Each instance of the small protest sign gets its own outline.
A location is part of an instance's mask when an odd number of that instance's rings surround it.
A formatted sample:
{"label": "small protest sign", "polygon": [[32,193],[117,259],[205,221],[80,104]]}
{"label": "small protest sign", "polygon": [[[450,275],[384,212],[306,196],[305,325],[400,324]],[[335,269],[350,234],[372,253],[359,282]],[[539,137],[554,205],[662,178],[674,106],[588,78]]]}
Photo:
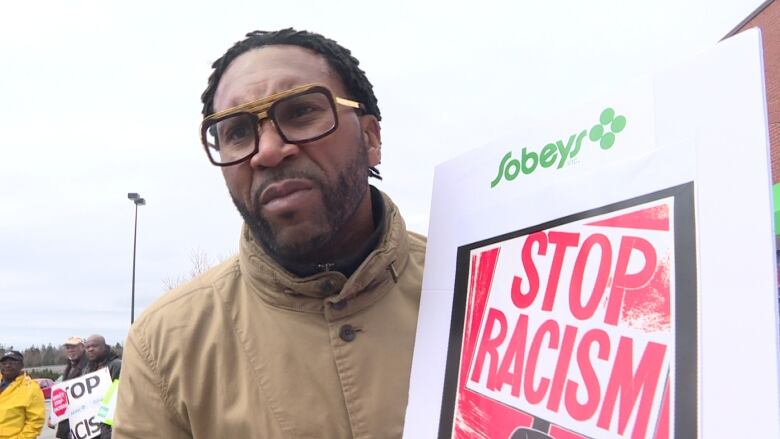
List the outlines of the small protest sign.
{"label": "small protest sign", "polygon": [[51,422],[55,424],[65,419],[69,420],[70,430],[69,437],[77,439],[86,439],[95,437],[100,434],[100,422],[96,417],[102,401],[111,385],[111,378],[107,367],[97,371],[54,385],[52,391],[51,406]]}

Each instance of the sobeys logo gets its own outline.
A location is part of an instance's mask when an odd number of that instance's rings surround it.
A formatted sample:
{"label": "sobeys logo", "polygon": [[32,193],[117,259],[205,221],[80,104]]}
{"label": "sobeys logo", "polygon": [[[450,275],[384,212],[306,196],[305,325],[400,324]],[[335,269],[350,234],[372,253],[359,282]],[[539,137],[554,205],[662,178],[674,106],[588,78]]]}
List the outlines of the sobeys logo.
{"label": "sobeys logo", "polygon": [[598,142],[601,150],[608,150],[615,144],[616,134],[621,132],[625,128],[627,121],[625,116],[616,114],[612,108],[606,108],[601,112],[598,123],[589,130],[585,129],[578,133],[571,134],[565,144],[563,139],[546,144],[539,152],[531,151],[524,147],[521,152],[520,159],[512,158],[512,151],[507,152],[500,162],[497,175],[491,183],[491,189],[499,184],[503,178],[508,181],[512,181],[519,176],[521,172],[526,175],[533,173],[538,167],[549,168],[557,163],[556,169],[560,169],[571,159],[578,155],[583,141],[586,136],[593,142]]}

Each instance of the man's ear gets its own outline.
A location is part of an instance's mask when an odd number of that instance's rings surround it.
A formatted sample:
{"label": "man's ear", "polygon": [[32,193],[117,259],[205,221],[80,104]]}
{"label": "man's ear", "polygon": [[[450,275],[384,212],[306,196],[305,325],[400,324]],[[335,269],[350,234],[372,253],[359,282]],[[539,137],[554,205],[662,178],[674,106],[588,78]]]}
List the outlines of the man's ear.
{"label": "man's ear", "polygon": [[368,162],[369,166],[377,166],[381,161],[381,127],[380,123],[374,115],[364,115],[360,117],[361,129],[364,143],[367,149]]}

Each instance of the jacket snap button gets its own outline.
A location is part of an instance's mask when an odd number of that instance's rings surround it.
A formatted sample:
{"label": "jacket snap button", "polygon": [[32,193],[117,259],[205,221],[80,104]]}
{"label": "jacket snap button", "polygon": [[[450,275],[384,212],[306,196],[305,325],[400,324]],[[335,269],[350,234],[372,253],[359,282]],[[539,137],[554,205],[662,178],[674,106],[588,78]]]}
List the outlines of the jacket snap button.
{"label": "jacket snap button", "polygon": [[356,336],[356,332],[354,328],[350,325],[345,325],[340,328],[340,332],[339,335],[341,339],[347,342],[350,342],[354,340]]}
{"label": "jacket snap button", "polygon": [[323,292],[328,293],[332,293],[336,290],[336,286],[334,282],[330,279],[326,279],[322,284],[321,287]]}
{"label": "jacket snap button", "polygon": [[345,300],[341,300],[336,302],[331,303],[332,310],[333,309],[337,311],[342,310],[346,307],[347,303],[347,301]]}

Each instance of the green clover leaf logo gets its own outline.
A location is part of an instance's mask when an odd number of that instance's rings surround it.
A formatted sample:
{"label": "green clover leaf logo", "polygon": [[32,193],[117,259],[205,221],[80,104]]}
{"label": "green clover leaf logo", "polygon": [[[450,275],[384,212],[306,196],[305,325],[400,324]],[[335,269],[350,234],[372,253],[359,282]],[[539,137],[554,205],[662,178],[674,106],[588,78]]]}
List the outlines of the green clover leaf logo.
{"label": "green clover leaf logo", "polygon": [[[625,128],[627,121],[625,116],[620,115],[616,116],[613,108],[607,108],[602,111],[599,119],[599,123],[593,126],[589,133],[590,140],[594,142],[599,142],[601,149],[607,150],[613,146],[615,142],[615,134],[619,133]],[[604,129],[608,126],[608,132]]]}

